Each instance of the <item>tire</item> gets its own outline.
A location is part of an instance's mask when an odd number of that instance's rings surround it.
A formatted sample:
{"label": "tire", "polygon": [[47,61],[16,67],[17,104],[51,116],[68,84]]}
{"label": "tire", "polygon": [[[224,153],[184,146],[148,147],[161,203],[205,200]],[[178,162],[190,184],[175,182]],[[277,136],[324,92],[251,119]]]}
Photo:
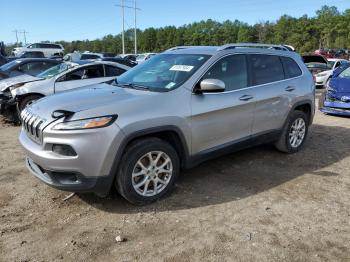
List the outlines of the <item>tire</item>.
{"label": "tire", "polygon": [[[304,112],[296,110],[292,112],[291,112],[283,129],[283,131],[279,139],[276,143],[275,145],[278,150],[282,152],[291,154],[300,151],[303,147],[307,138],[308,133],[309,121],[307,116]],[[303,126],[304,133],[302,136],[302,131],[295,131],[295,124],[301,123],[303,122],[304,124],[304,128]],[[294,146],[293,144],[290,137],[291,136],[293,131],[295,135],[296,133],[297,138],[295,141]]]}
{"label": "tire", "polygon": [[320,97],[319,96],[318,105],[318,109],[320,109],[324,107],[324,103],[326,95],[326,91],[325,91],[323,92],[322,93]]}
{"label": "tire", "polygon": [[[128,146],[123,155],[121,161],[121,165],[118,170],[115,185],[118,192],[127,200],[133,204],[140,205],[148,204],[166,196],[171,192],[179,175],[180,169],[180,162],[179,157],[175,149],[167,142],[158,138],[147,138],[143,139],[137,140]],[[150,158],[153,160],[151,164]],[[164,170],[165,173],[160,172]],[[162,169],[162,165],[165,165]],[[151,152],[151,157],[149,155]]]}
{"label": "tire", "polygon": [[43,97],[39,95],[30,95],[28,96],[27,96],[22,99],[18,102],[18,113],[20,114],[21,112],[24,108],[32,103],[37,100]]}

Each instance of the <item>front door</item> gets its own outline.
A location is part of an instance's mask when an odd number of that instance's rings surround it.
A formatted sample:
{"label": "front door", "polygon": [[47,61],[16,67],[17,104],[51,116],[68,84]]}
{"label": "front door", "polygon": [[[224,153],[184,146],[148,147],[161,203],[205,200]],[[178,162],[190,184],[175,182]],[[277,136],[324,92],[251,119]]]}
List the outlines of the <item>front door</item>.
{"label": "front door", "polygon": [[247,138],[251,135],[254,108],[255,104],[254,94],[249,87],[248,80],[247,60],[246,55],[237,54],[223,57],[210,68],[201,80],[208,79],[217,79],[222,80],[225,84],[225,91],[216,93],[193,94],[191,103],[192,111],[192,154],[202,153],[216,149]]}

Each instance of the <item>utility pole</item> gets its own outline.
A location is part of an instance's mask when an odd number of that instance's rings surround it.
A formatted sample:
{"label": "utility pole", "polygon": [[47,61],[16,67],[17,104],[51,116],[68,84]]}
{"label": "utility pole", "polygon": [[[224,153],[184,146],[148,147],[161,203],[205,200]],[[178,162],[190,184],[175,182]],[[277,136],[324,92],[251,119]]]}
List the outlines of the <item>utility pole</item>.
{"label": "utility pole", "polygon": [[134,0],[134,50],[136,56],[137,54],[137,5],[136,0]]}
{"label": "utility pole", "polygon": [[18,47],[18,30],[17,29],[12,31],[13,32],[16,34],[16,47]]}
{"label": "utility pole", "polygon": [[137,23],[136,15],[138,10],[142,10],[138,8],[137,9],[136,0],[134,0],[134,6],[128,6],[123,3],[128,0],[121,0],[121,4],[119,5],[114,5],[120,7],[121,7],[122,15],[122,46],[123,54],[125,54],[125,16],[124,14],[125,8],[132,9],[134,10],[134,40],[135,50],[135,54],[137,54],[137,26],[136,21]]}
{"label": "utility pole", "polygon": [[25,44],[27,44],[26,36],[26,32],[27,34],[28,32],[24,30],[21,32],[19,33],[23,33],[24,39]]}

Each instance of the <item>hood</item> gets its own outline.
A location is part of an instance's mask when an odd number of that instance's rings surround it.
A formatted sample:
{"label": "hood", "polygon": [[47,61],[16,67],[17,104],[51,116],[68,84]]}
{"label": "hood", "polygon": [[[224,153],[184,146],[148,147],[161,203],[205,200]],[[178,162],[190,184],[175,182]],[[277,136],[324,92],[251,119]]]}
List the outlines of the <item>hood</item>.
{"label": "hood", "polygon": [[6,79],[0,81],[0,91],[4,91],[9,87],[18,84],[22,84],[35,81],[42,80],[42,78],[40,78],[28,75],[22,75],[14,77],[13,77]]}
{"label": "hood", "polygon": [[[29,108],[29,110],[43,118],[53,121],[52,114],[54,111],[61,110],[68,111],[74,113],[83,112],[92,109],[99,117],[98,112],[103,112],[104,115],[115,114],[121,108],[132,105],[134,107],[142,105],[144,101],[149,101],[155,96],[161,94],[159,93],[118,87],[107,84],[99,84],[83,88],[52,95],[44,98],[32,104]],[[89,117],[93,117],[96,115],[89,115]]]}
{"label": "hood", "polygon": [[337,77],[336,78],[332,78],[329,84],[331,87],[331,88],[335,90],[338,96],[338,92],[339,94],[340,95],[350,95],[350,79],[345,78],[341,78]]}
{"label": "hood", "polygon": [[328,63],[326,59],[322,56],[318,55],[304,55],[302,56],[304,63],[321,63],[326,64]]}

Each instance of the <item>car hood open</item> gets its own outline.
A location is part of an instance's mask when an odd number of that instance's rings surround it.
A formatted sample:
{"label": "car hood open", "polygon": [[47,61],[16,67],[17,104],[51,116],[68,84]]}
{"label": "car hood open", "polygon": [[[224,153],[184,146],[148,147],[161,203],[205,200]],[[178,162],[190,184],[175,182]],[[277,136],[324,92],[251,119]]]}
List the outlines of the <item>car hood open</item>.
{"label": "car hood open", "polygon": [[328,62],[323,56],[317,55],[303,55],[302,57],[305,64],[310,63],[322,63],[327,64]]}

